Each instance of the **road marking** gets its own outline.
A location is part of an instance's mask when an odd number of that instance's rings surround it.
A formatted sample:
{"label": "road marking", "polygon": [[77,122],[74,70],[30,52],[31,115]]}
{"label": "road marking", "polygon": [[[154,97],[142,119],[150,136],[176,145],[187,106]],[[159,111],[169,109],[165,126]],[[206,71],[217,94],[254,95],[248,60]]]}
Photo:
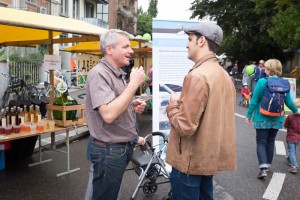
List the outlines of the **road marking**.
{"label": "road marking", "polygon": [[236,113],[235,114],[235,115],[242,118],[246,118],[246,117],[240,114]]}
{"label": "road marking", "polygon": [[285,146],[283,141],[275,141],[276,153],[278,155],[284,155],[285,156],[286,155],[286,151]]}
{"label": "road marking", "polygon": [[278,197],[281,191],[282,187],[283,184],[286,176],[286,174],[280,173],[273,173],[272,179],[271,179],[267,189],[266,190],[263,196],[264,199],[273,200],[277,200]]}
{"label": "road marking", "polygon": [[[284,144],[282,141],[275,141],[276,154],[279,155],[284,155],[285,157],[286,153],[286,152]],[[246,118],[245,116],[237,113],[235,113],[235,115],[241,118]],[[279,129],[280,131],[287,132],[287,130],[283,129]]]}

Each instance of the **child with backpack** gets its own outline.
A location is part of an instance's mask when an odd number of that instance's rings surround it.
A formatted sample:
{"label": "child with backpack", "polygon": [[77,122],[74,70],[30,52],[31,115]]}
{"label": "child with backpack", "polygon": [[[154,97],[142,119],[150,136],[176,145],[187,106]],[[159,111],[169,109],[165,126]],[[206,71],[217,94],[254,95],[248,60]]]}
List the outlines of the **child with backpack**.
{"label": "child with backpack", "polygon": [[290,90],[289,82],[281,78],[282,70],[282,65],[280,61],[276,59],[269,59],[265,64],[266,73],[268,76],[268,78],[263,78],[259,79],[253,93],[246,117],[246,123],[249,124],[251,123],[251,119],[253,116],[253,123],[256,130],[256,148],[260,171],[257,178],[262,179],[266,178],[273,159],[275,143],[275,140],[278,130],[282,128],[284,120],[283,110],[284,108],[284,104],[294,113],[298,113],[298,108],[294,104],[291,97],[289,90]]}
{"label": "child with backpack", "polygon": [[[284,123],[284,127],[287,128],[287,132],[286,139],[288,151],[288,158],[287,158],[290,165],[290,167],[288,169],[289,172],[296,175],[298,166],[297,159],[297,155],[298,145],[300,141],[300,114],[296,113],[298,114],[292,114],[287,117]],[[300,100],[299,98],[294,100],[294,104],[299,108],[300,108]]]}

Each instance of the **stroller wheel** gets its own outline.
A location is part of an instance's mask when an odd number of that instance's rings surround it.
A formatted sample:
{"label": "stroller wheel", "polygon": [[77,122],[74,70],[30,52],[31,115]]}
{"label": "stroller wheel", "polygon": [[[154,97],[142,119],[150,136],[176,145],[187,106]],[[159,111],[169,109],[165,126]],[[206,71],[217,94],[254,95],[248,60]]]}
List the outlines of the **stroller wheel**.
{"label": "stroller wheel", "polygon": [[152,194],[156,192],[157,188],[157,184],[155,182],[151,181],[146,181],[143,186],[143,190],[144,194]]}

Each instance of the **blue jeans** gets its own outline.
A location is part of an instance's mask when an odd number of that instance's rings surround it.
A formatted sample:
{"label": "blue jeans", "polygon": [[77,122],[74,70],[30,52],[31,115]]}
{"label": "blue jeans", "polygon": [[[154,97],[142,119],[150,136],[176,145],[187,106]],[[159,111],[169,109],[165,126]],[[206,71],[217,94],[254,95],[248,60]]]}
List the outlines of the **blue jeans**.
{"label": "blue jeans", "polygon": [[133,153],[133,147],[129,142],[125,145],[116,144],[110,143],[106,143],[106,146],[103,147],[92,142],[91,142],[89,146],[90,158],[92,163],[94,167],[93,178],[93,190],[92,188],[93,193],[92,200],[116,200],[119,192],[124,172],[128,164],[132,157]]}
{"label": "blue jeans", "polygon": [[298,144],[297,142],[287,142],[288,146],[288,154],[290,163],[292,167],[297,168],[298,168],[297,158],[297,154]]}
{"label": "blue jeans", "polygon": [[256,137],[257,151],[257,155],[259,163],[259,168],[266,168],[270,167],[271,164],[273,159],[275,143],[275,139],[278,131],[278,129],[256,129]]}
{"label": "blue jeans", "polygon": [[190,175],[189,175],[179,171],[174,168],[173,167],[170,176],[172,192],[172,199],[175,200],[213,200],[213,176]]}

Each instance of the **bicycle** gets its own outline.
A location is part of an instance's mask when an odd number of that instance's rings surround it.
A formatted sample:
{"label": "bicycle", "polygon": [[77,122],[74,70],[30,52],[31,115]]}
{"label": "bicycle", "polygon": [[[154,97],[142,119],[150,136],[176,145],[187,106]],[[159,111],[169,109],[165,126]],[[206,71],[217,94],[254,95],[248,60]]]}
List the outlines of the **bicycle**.
{"label": "bicycle", "polygon": [[23,83],[22,80],[17,78],[17,76],[5,74],[6,73],[1,73],[2,76],[10,78],[9,79],[9,84],[4,93],[1,99],[1,108],[7,107],[9,105],[19,106],[21,98],[20,91],[21,91],[23,87]]}
{"label": "bicycle", "polygon": [[31,83],[31,76],[33,75],[29,74],[24,74],[23,79],[24,80],[21,79],[22,82],[23,80],[23,85],[21,92],[21,94],[22,100],[26,100],[31,101],[31,99],[37,99],[37,95],[38,93],[37,88],[33,85],[35,84]]}

